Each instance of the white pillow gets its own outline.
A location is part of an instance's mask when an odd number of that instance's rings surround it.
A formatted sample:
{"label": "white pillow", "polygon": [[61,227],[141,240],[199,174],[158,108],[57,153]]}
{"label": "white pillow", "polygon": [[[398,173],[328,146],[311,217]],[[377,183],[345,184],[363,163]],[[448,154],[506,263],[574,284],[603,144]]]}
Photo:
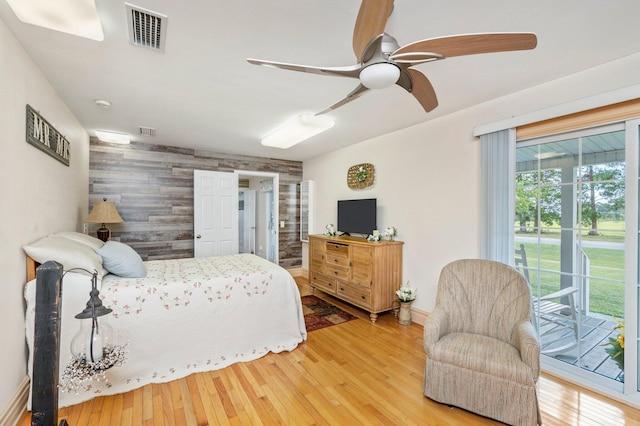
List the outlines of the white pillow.
{"label": "white pillow", "polygon": [[94,251],[100,248],[104,245],[103,241],[99,239],[86,234],[81,233],[72,231],[61,231],[51,235],[54,236],[58,236],[70,239],[84,244],[90,246]]}
{"label": "white pillow", "polygon": [[24,246],[23,249],[32,259],[41,264],[51,260],[62,264],[65,271],[76,268],[81,268],[90,271],[74,271],[80,273],[91,274],[96,270],[100,279],[104,274],[101,258],[92,248],[85,244],[64,237],[51,235],[43,238],[31,244]]}
{"label": "white pillow", "polygon": [[107,241],[103,246],[96,251],[102,258],[104,268],[113,274],[126,278],[142,278],[146,277],[147,272],[142,260],[138,253],[128,245],[117,241]]}

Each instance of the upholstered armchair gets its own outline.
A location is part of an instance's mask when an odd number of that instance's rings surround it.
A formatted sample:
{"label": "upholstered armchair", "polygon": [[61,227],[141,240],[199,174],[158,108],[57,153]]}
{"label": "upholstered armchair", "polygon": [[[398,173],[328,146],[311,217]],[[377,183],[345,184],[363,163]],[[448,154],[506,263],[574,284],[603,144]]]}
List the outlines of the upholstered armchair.
{"label": "upholstered armchair", "polygon": [[522,275],[510,266],[494,261],[468,259],[455,261],[445,266],[440,275],[435,309],[428,317],[424,325],[424,345],[426,353],[424,392],[426,396],[438,402],[459,407],[511,425],[532,425],[541,424],[536,391],[536,384],[539,374],[540,348],[531,320],[531,294],[528,284]]}

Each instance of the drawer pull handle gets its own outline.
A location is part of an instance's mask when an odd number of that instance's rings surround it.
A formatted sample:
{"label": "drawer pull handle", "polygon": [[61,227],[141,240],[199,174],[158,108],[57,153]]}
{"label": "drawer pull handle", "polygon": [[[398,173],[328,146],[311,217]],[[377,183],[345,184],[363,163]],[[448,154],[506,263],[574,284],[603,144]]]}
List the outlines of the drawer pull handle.
{"label": "drawer pull handle", "polygon": [[338,272],[338,271],[334,271],[334,272],[337,276]]}
{"label": "drawer pull handle", "polygon": [[340,290],[343,291],[344,291],[344,288],[341,287]]}
{"label": "drawer pull handle", "polygon": [[338,260],[339,259],[334,259],[334,263],[335,261],[337,264]]}
{"label": "drawer pull handle", "polygon": [[361,296],[363,300],[367,298],[363,295]]}

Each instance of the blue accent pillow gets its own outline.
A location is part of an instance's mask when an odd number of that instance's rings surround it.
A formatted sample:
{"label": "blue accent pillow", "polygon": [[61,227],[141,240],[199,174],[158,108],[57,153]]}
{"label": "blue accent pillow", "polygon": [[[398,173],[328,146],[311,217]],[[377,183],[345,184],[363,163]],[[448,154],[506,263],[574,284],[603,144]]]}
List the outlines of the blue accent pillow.
{"label": "blue accent pillow", "polygon": [[111,273],[126,278],[143,278],[148,274],[141,258],[135,250],[123,243],[116,241],[107,241],[103,246],[95,251],[102,257],[104,268]]}

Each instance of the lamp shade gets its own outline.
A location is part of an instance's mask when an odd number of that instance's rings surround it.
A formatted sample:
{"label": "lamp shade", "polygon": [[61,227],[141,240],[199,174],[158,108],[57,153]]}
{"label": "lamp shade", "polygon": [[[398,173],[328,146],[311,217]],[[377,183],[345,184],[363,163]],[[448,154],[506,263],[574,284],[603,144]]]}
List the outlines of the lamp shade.
{"label": "lamp shade", "polygon": [[359,77],[362,84],[369,89],[380,89],[390,87],[397,82],[400,75],[400,69],[394,64],[382,62],[370,65],[366,67],[360,72]]}
{"label": "lamp shade", "polygon": [[119,223],[124,222],[122,218],[119,214],[117,210],[114,202],[108,202],[105,197],[103,201],[99,201],[95,202],[92,210],[88,216],[85,222],[94,223]]}

